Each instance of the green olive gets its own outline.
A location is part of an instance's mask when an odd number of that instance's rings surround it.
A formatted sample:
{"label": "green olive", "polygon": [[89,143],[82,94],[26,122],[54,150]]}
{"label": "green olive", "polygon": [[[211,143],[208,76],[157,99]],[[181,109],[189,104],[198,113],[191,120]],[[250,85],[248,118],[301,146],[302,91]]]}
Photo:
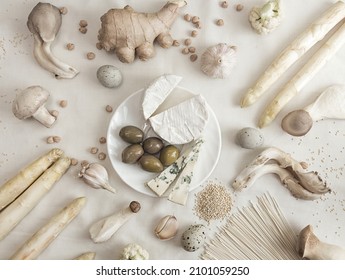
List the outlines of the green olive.
{"label": "green olive", "polygon": [[159,152],[163,147],[164,145],[162,140],[157,137],[148,137],[150,138],[146,138],[143,143],[143,147],[144,151],[150,154],[155,154]]}
{"label": "green olive", "polygon": [[141,157],[144,153],[144,151],[141,145],[139,144],[133,144],[128,146],[123,150],[122,155],[122,162],[132,164],[132,163],[136,163]]}
{"label": "green olive", "polygon": [[148,154],[146,154],[141,157],[139,162],[141,166],[145,171],[157,173],[163,171],[164,168],[162,163],[161,163],[159,159],[152,155]]}
{"label": "green olive", "polygon": [[119,135],[125,142],[133,144],[137,144],[142,142],[144,137],[144,133],[143,132],[140,128],[133,126],[129,125],[129,126],[122,127],[119,133]]}
{"label": "green olive", "polygon": [[170,165],[175,161],[177,160],[180,155],[180,151],[179,150],[176,146],[172,145],[167,145],[161,150],[160,155],[160,159],[161,163],[165,166],[169,166]]}

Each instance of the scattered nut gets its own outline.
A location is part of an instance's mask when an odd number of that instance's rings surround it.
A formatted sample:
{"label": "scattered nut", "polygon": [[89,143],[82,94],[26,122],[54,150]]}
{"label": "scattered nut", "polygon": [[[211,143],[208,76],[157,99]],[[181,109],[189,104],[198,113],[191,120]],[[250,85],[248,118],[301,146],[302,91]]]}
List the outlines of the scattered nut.
{"label": "scattered nut", "polygon": [[99,42],[96,43],[96,47],[98,50],[102,50],[103,48],[101,43]]}
{"label": "scattered nut", "polygon": [[191,33],[191,37],[196,37],[198,34],[197,30],[193,30]]}
{"label": "scattered nut", "polygon": [[67,105],[67,100],[61,100],[59,103],[60,107],[65,108]]}
{"label": "scattered nut", "polygon": [[93,154],[97,154],[98,152],[98,148],[96,147],[92,147],[90,150],[91,153]]}
{"label": "scattered nut", "polygon": [[92,60],[95,58],[95,54],[92,52],[88,52],[86,56],[87,56],[87,59]]}
{"label": "scattered nut", "polygon": [[53,111],[50,111],[50,114],[56,118],[59,116],[59,111],[55,110],[51,110]]}
{"label": "scattered nut", "polygon": [[195,24],[199,22],[200,22],[200,18],[197,16],[193,16],[191,20],[193,24]]}
{"label": "scattered nut", "polygon": [[71,164],[72,166],[76,166],[78,164],[78,160],[74,158],[71,158]]}
{"label": "scattered nut", "polygon": [[87,28],[85,27],[80,27],[79,30],[82,34],[86,34],[87,32]]}
{"label": "scattered nut", "polygon": [[184,43],[187,47],[188,46],[192,43],[192,40],[189,38],[188,38],[186,39],[185,39]]}
{"label": "scattered nut", "polygon": [[98,159],[101,160],[105,160],[106,158],[106,154],[102,152],[98,154]]}
{"label": "scattered nut", "polygon": [[195,53],[196,49],[196,48],[191,46],[191,47],[188,48],[190,54],[191,53]]}
{"label": "scattered nut", "polygon": [[189,22],[191,21],[192,17],[191,15],[187,14],[185,14],[184,17],[185,20]]}
{"label": "scattered nut", "polygon": [[89,165],[89,162],[87,160],[83,160],[81,163],[81,167],[85,167]]}
{"label": "scattered nut", "polygon": [[89,23],[85,20],[80,20],[79,25],[81,27],[86,27],[88,24]]}
{"label": "scattered nut", "polygon": [[178,40],[173,40],[173,46],[180,46],[180,44]]}
{"label": "scattered nut", "polygon": [[201,23],[199,22],[198,21],[195,25],[196,28],[201,29],[202,27]]}
{"label": "scattered nut", "polygon": [[61,137],[59,136],[53,136],[53,140],[55,143],[59,143],[61,141]]}
{"label": "scattered nut", "polygon": [[68,43],[66,46],[67,49],[69,50],[73,50],[75,47],[76,46],[72,43]]}
{"label": "scattered nut", "polygon": [[63,7],[59,9],[60,13],[63,15],[67,14],[68,11],[66,7]]}
{"label": "scattered nut", "polygon": [[190,60],[193,62],[197,60],[198,56],[196,54],[192,54],[190,57]]}
{"label": "scattered nut", "polygon": [[188,54],[189,52],[188,48],[186,47],[182,49],[182,53],[184,54]]}
{"label": "scattered nut", "polygon": [[113,110],[112,106],[108,105],[107,105],[105,109],[107,112],[111,113]]}
{"label": "scattered nut", "polygon": [[48,144],[53,144],[54,142],[53,136],[49,136],[46,141],[47,141]]}
{"label": "scattered nut", "polygon": [[100,137],[99,141],[101,144],[105,144],[106,142],[106,137]]}
{"label": "scattered nut", "polygon": [[223,19],[218,19],[217,21],[216,19],[216,24],[219,26],[223,26],[224,24],[224,23]]}
{"label": "scattered nut", "polygon": [[223,8],[227,8],[228,6],[228,2],[227,1],[223,1],[222,3],[221,1],[221,7]]}
{"label": "scattered nut", "polygon": [[242,11],[244,7],[242,4],[237,4],[236,7],[236,11]]}

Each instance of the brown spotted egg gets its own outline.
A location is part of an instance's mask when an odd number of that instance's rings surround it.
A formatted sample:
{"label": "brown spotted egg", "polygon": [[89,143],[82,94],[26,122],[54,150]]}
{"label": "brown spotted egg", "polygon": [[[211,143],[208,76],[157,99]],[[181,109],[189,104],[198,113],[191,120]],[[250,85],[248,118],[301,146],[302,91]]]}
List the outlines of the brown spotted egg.
{"label": "brown spotted egg", "polygon": [[195,224],[197,225],[192,225],[187,228],[182,235],[182,240],[181,240],[183,248],[187,251],[192,252],[196,251],[204,245],[206,238],[206,228],[204,225],[200,224]]}

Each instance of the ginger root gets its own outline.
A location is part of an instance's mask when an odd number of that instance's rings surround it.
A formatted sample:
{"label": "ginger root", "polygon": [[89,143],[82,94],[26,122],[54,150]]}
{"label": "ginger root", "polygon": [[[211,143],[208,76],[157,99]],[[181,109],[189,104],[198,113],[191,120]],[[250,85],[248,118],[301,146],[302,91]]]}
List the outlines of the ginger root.
{"label": "ginger root", "polygon": [[154,41],[157,41],[160,46],[164,48],[168,48],[172,45],[173,40],[169,32],[171,26],[175,20],[178,14],[179,8],[185,6],[186,2],[182,0],[176,0],[170,1],[166,4],[156,13],[144,13],[136,12],[128,5],[121,9],[111,9],[101,17],[101,28],[98,35],[99,45],[107,51],[114,51],[121,62],[126,63],[132,63],[137,55],[140,59],[144,61],[155,56]]}

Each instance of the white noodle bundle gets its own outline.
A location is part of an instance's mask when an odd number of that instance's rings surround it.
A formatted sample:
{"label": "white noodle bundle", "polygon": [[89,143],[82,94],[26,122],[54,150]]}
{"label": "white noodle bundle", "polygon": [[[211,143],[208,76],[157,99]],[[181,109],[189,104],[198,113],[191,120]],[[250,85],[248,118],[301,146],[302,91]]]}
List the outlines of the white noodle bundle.
{"label": "white noodle bundle", "polygon": [[244,208],[231,216],[225,225],[221,227],[219,231],[212,240],[207,241],[200,258],[206,260],[296,260],[301,259],[298,254],[297,249],[297,236],[294,232],[281,211],[276,201],[268,194],[261,196],[255,206],[252,202],[250,206]]}

